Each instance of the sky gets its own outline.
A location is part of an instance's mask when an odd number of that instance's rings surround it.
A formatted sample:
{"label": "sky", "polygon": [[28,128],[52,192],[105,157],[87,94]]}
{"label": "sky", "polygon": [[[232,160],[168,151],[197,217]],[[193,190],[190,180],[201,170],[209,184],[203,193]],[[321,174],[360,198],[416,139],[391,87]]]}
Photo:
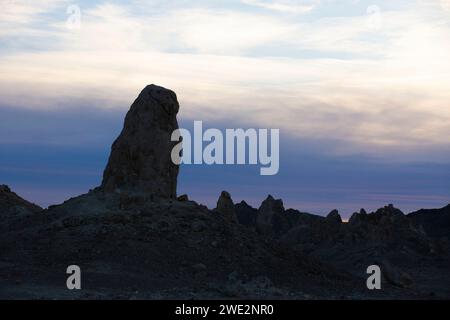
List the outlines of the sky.
{"label": "sky", "polygon": [[450,0],[385,1],[341,0],[286,0],[174,1],[142,0],[128,1],[1,0],[0,29],[0,182],[10,185],[18,194],[43,206],[59,203],[99,185],[111,144],[121,130],[124,115],[139,92],[148,84],[154,83],[175,90],[181,107],[178,117],[182,126],[191,127],[194,120],[202,120],[206,128],[279,128],[281,142],[279,175],[261,178],[258,166],[182,166],[179,181],[179,193],[187,193],[193,199],[214,207],[221,190],[228,190],[235,201],[245,200],[257,208],[267,194],[283,199],[286,206],[323,215],[337,207],[345,218],[361,207],[371,210],[392,203],[406,212],[422,208],[442,207],[450,201]]}

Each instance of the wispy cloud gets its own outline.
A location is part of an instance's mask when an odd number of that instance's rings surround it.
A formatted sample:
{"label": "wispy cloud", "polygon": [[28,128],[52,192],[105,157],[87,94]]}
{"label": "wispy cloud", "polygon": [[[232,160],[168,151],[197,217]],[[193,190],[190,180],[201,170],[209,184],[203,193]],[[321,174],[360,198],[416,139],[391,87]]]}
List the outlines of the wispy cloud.
{"label": "wispy cloud", "polygon": [[33,23],[43,22],[42,20],[46,19],[45,14],[59,8],[64,8],[68,0],[45,0],[41,1],[23,0],[3,0],[1,4],[0,17],[0,39],[5,36],[19,35],[25,33],[33,33],[44,32],[44,30],[34,30],[31,27]]}
{"label": "wispy cloud", "polygon": [[270,1],[260,0],[242,0],[243,3],[254,6],[260,7],[271,10],[288,13],[301,14],[307,13],[311,11],[317,5],[319,1],[310,0],[310,1],[301,0],[279,1],[281,0],[276,1],[268,0]]}
{"label": "wispy cloud", "polygon": [[374,153],[391,157],[392,152],[420,151],[430,146],[447,154],[450,136],[450,63],[448,59],[450,34],[449,15],[440,2],[411,4],[398,10],[379,8],[383,18],[380,28],[371,29],[366,10],[347,16],[326,14],[307,19],[303,15],[285,16],[272,13],[283,11],[278,5],[283,4],[295,11],[304,6],[315,6],[315,2],[276,2],[246,1],[250,8],[261,6],[269,10],[256,10],[208,5],[191,7],[183,5],[138,2],[139,6],[104,3],[83,7],[81,29],[67,30],[65,6],[57,6],[59,14],[40,26],[35,24],[43,19],[42,15],[57,8],[52,0],[46,6],[35,8],[34,1],[15,9],[18,15],[3,22],[9,27],[21,24],[24,29],[17,31],[23,39],[33,38],[36,32],[51,32],[51,44],[48,48],[43,40],[39,51],[18,48],[12,53],[3,53],[0,68],[1,104],[24,108],[49,109],[80,103],[98,108],[126,108],[141,88],[150,81],[175,89],[183,105],[182,116],[214,121],[228,119],[246,119],[247,125],[280,127],[287,134],[313,139],[339,139],[344,142],[331,151],[338,153]]}

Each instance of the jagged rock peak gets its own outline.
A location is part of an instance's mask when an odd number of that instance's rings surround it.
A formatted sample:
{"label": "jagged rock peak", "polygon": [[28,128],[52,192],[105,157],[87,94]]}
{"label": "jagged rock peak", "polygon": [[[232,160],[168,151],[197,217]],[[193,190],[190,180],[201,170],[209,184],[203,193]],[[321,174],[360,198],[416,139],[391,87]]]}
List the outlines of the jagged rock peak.
{"label": "jagged rock peak", "polygon": [[237,205],[248,207],[252,207],[244,200],[243,200],[237,204],[235,205]]}
{"label": "jagged rock peak", "polygon": [[326,220],[330,222],[337,223],[342,223],[342,219],[338,211],[339,210],[334,209],[327,215]]}
{"label": "jagged rock peak", "polygon": [[231,197],[230,193],[226,191],[222,191],[220,197],[226,198],[227,199],[231,199]]}
{"label": "jagged rock peak", "polygon": [[368,215],[365,209],[363,208],[361,208],[359,212],[354,212],[351,216],[348,222],[351,224],[355,224],[366,220]]}
{"label": "jagged rock peak", "polygon": [[101,188],[104,192],[116,192],[120,191],[145,193],[154,196],[165,198],[175,198],[179,166],[174,164],[171,159],[171,152],[176,142],[171,142],[171,135],[174,130],[179,129],[176,117],[179,107],[176,95],[173,91],[153,84],[145,87],[131,106],[125,118],[123,130],[112,146],[109,160],[104,172]]}
{"label": "jagged rock peak", "polygon": [[270,194],[262,203],[257,212],[256,224],[258,232],[265,234],[272,234],[273,230],[273,222],[275,216],[279,216],[285,212],[285,209],[282,200],[280,199],[275,200]]}
{"label": "jagged rock peak", "polygon": [[260,209],[270,208],[275,212],[284,212],[285,210],[283,203],[284,202],[280,199],[274,199],[274,197],[273,196],[269,194],[265,200],[262,203],[260,207]]}
{"label": "jagged rock peak", "polygon": [[366,214],[359,212],[354,212],[351,216],[349,220],[348,221],[349,224],[353,224],[354,225],[367,220],[367,214]]}
{"label": "jagged rock peak", "polygon": [[251,228],[255,228],[256,226],[256,222],[257,214],[258,210],[250,205],[246,202],[243,199],[242,201],[236,204],[235,205],[236,215],[239,223],[246,226]]}
{"label": "jagged rock peak", "polygon": [[252,210],[256,211],[259,209],[254,208],[250,205],[244,200],[243,200],[240,202],[235,204],[235,208],[241,210]]}
{"label": "jagged rock peak", "polygon": [[226,191],[222,191],[217,203],[216,211],[222,214],[232,221],[237,221],[237,218],[234,204],[230,194]]}
{"label": "jagged rock peak", "polygon": [[392,216],[403,217],[404,215],[404,213],[399,209],[394,207],[393,204],[390,204],[386,206],[377,210],[375,214],[379,214],[387,216]]}

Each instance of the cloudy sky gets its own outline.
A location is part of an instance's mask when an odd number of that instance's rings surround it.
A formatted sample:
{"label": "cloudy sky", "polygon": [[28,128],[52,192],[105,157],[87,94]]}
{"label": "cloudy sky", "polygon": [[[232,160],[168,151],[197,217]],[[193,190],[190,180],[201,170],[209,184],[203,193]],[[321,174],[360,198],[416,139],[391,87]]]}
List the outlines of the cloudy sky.
{"label": "cloudy sky", "polygon": [[204,120],[204,126],[221,128],[254,127],[279,128],[282,141],[280,172],[276,177],[259,177],[258,168],[248,167],[182,167],[178,192],[186,192],[195,199],[212,207],[221,189],[228,189],[236,201],[245,199],[256,207],[268,193],[283,198],[286,206],[323,214],[336,207],[346,216],[363,206],[370,210],[391,202],[406,211],[424,207],[438,207],[450,203],[450,0],[385,1],[343,0],[276,0],[184,1],[142,0],[128,1],[1,0],[0,29],[0,183],[7,183],[20,194],[44,206],[63,201],[99,184],[111,142],[120,131],[124,114],[145,84],[155,83],[176,90],[181,106],[180,117],[182,125],[190,127],[193,120]]}

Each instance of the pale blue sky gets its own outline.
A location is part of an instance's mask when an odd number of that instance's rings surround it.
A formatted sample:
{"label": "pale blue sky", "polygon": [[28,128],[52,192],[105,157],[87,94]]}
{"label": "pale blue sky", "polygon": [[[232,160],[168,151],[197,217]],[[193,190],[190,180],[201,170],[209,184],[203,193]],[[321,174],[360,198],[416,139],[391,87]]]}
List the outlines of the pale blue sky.
{"label": "pale blue sky", "polygon": [[[253,0],[218,1],[122,1],[3,0],[0,21],[0,179],[44,206],[86,190],[97,183],[111,142],[120,129],[122,117],[137,94],[146,84],[155,83],[176,90],[181,104],[180,118],[187,126],[194,120],[203,120],[207,126],[280,128],[284,147],[279,176],[273,179],[254,178],[252,168],[239,168],[236,181],[226,182],[231,173],[222,168],[188,168],[180,178],[181,191],[189,190],[200,200],[211,204],[224,184],[238,199],[249,198],[257,204],[269,190],[276,196],[284,198],[288,205],[324,213],[332,207],[340,207],[347,211],[357,210],[365,202],[371,209],[391,201],[406,209],[444,205],[450,202],[449,168],[450,159],[450,0],[386,1],[340,0],[273,1]],[[22,150],[46,150],[39,167]],[[209,176],[216,171],[215,189],[201,179],[192,184],[192,174]],[[58,166],[66,173],[79,172],[75,180],[64,178],[65,184],[60,186]],[[75,23],[70,8],[80,9],[80,24]],[[299,157],[302,168],[293,165]],[[26,172],[35,172],[27,178]]]}

